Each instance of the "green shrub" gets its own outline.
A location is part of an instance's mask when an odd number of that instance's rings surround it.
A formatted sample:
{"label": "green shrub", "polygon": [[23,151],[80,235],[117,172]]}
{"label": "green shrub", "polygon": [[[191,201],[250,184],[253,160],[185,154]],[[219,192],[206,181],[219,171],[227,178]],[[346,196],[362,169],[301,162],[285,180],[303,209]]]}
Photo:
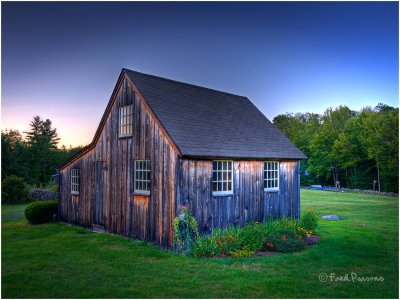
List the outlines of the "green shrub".
{"label": "green shrub", "polygon": [[195,244],[197,240],[199,235],[198,230],[198,225],[196,219],[192,216],[188,206],[183,206],[179,205],[178,208],[178,216],[173,220],[174,236],[175,245],[177,246],[178,251],[183,251],[188,253],[192,246],[192,244]]}
{"label": "green shrub", "polygon": [[222,255],[226,255],[230,252],[233,252],[241,246],[240,236],[240,229],[238,228],[229,227],[223,231],[219,228],[214,229],[210,236],[202,237],[198,239],[196,244],[192,246],[191,251],[191,255],[198,257],[210,257]]}
{"label": "green shrub", "polygon": [[264,223],[254,222],[246,224],[243,228],[237,227],[238,228],[229,227],[223,231],[220,228],[214,229],[210,236],[202,237],[197,240],[197,243],[192,245],[190,253],[194,256],[199,257],[210,257],[224,255],[230,255],[234,257],[239,257],[252,256],[257,250],[266,250],[282,252],[291,252],[303,249],[305,245],[303,242],[303,232],[299,230],[300,224],[299,220],[288,218],[282,218],[278,219],[267,219]]}
{"label": "green shrub", "polygon": [[241,248],[229,253],[230,256],[234,258],[249,257],[253,256],[254,255],[256,251],[248,249],[249,248]]}
{"label": "green shrub", "polygon": [[26,183],[23,178],[18,177],[14,175],[13,175],[6,177],[2,182],[1,192],[2,196],[2,203],[20,203],[28,200],[28,194],[29,192],[28,187]]}
{"label": "green shrub", "polygon": [[263,246],[263,241],[267,231],[268,230],[264,224],[256,222],[246,224],[241,230],[240,228],[239,235],[240,245],[251,251],[256,251],[260,250]]}
{"label": "green shrub", "polygon": [[300,222],[300,227],[304,228],[306,230],[314,232],[318,226],[318,216],[314,209],[307,209],[301,217]]}
{"label": "green shrub", "polygon": [[286,253],[298,251],[304,249],[305,245],[302,239],[297,236],[294,232],[289,231],[284,233],[273,233],[268,236],[265,241],[264,248],[262,249],[266,250]]}
{"label": "green shrub", "polygon": [[56,214],[58,209],[58,202],[53,200],[46,200],[48,201],[43,201],[35,202],[30,204],[26,207],[24,212],[26,217],[31,224],[39,224],[48,222],[52,220],[54,214]]}

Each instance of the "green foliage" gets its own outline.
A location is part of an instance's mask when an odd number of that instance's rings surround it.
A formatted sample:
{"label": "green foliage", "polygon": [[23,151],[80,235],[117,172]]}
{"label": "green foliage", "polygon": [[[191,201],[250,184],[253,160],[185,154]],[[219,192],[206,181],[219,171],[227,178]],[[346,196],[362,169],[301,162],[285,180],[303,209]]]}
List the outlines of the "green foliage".
{"label": "green foliage", "polygon": [[[309,160],[301,162],[301,185],[320,184],[334,186],[336,181],[340,181],[341,186],[354,189],[372,189],[373,180],[379,180],[381,191],[398,192],[399,179],[398,168],[399,157],[398,152],[399,137],[398,133],[399,113],[398,109],[379,103],[374,109],[367,107],[358,112],[352,111],[347,106],[340,106],[334,109],[329,108],[321,115],[305,113],[278,115],[273,119],[273,123],[301,150],[306,154]],[[308,176],[303,175],[307,172]]]}
{"label": "green foliage", "polygon": [[273,233],[267,236],[264,246],[264,250],[266,250],[286,253],[299,251],[305,248],[305,244],[302,239],[298,235],[290,231],[282,233]]}
{"label": "green foliage", "polygon": [[210,257],[222,255],[228,255],[228,253],[232,252],[241,247],[242,243],[240,236],[240,228],[229,227],[223,231],[219,228],[214,229],[211,235],[209,236],[200,237],[197,241],[197,243],[192,246],[191,251],[191,255],[198,257]]}
{"label": "green foliage", "polygon": [[1,130],[2,164],[1,172],[3,179],[7,176],[14,175],[24,178],[26,182],[32,185],[43,187],[48,183],[52,175],[56,173],[56,168],[83,147],[72,148],[68,149],[64,146],[57,148],[57,144],[59,139],[56,130],[52,128],[52,123],[49,119],[43,120],[39,117],[35,116],[30,124],[30,131],[27,132],[27,137],[25,141],[19,131],[15,130]]}
{"label": "green foliage", "polygon": [[52,220],[54,214],[56,214],[58,209],[58,202],[53,200],[45,200],[47,201],[42,201],[34,202],[30,204],[26,207],[24,212],[25,216],[30,223],[33,224],[40,224],[44,223],[49,222]]}
{"label": "green foliage", "polygon": [[311,209],[307,209],[302,215],[300,221],[300,226],[306,230],[308,230],[314,232],[318,226],[318,223],[319,219],[317,214],[315,210]]}
{"label": "green foliage", "polygon": [[192,244],[196,243],[199,235],[198,230],[198,225],[196,219],[192,216],[188,206],[178,206],[178,216],[173,220],[174,236],[174,240],[177,246],[179,251],[183,251],[188,252]]}
{"label": "green foliage", "polygon": [[17,203],[24,202],[28,200],[28,196],[29,190],[27,185],[23,178],[18,177],[14,175],[12,175],[3,179],[2,184],[1,190],[2,198],[2,203]]}
{"label": "green foliage", "polygon": [[211,235],[202,237],[198,239],[196,244],[192,245],[191,250],[191,255],[198,257],[210,257],[224,255],[244,255],[251,252],[254,254],[255,252],[265,248],[265,244],[268,237],[274,234],[282,235],[287,233],[296,235],[299,224],[298,220],[287,218],[281,218],[279,219],[269,219],[264,222],[265,223],[253,222],[247,224],[243,227],[229,227],[223,231],[220,228],[214,229]]}
{"label": "green foliage", "polygon": [[239,237],[241,245],[245,247],[247,249],[251,251],[256,251],[261,249],[263,244],[263,239],[265,235],[266,230],[265,229],[265,225],[261,223],[255,222],[254,222],[246,224],[243,228],[242,227],[239,231]]}
{"label": "green foliage", "polygon": [[255,254],[255,250],[251,250],[247,248],[241,248],[229,253],[230,256],[234,258],[250,257],[254,255]]}

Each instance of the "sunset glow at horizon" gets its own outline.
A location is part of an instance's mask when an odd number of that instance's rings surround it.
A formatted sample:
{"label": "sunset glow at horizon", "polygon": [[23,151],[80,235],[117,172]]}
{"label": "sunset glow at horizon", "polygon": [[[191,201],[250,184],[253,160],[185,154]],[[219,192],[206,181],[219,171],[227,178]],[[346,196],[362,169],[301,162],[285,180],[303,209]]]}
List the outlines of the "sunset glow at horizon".
{"label": "sunset glow at horizon", "polygon": [[86,146],[93,138],[122,68],[134,70],[248,97],[271,121],[277,114],[303,112],[323,113],[326,108],[346,105],[354,111],[366,106],[375,107],[379,102],[398,107],[398,44],[398,2],[320,2],[297,3],[287,2],[239,3],[106,3],[2,2],[2,97],[1,128],[27,131],[34,115],[51,119],[61,139],[59,146]]}

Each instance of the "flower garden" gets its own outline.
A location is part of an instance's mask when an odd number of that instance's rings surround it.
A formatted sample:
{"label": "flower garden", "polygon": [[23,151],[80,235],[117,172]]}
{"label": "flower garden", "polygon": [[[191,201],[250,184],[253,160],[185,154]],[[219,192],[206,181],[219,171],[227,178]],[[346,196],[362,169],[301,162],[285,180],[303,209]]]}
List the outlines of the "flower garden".
{"label": "flower garden", "polygon": [[211,235],[200,236],[198,230],[196,220],[191,214],[188,206],[178,206],[178,215],[174,220],[174,227],[176,250],[195,257],[229,257],[236,258],[269,255],[275,252],[280,253],[296,252],[304,249],[308,246],[314,244],[320,239],[316,232],[318,225],[318,217],[315,211],[311,209],[306,210],[303,214],[300,220],[288,218],[282,218],[273,220],[269,219],[262,223],[258,222],[252,222],[247,224],[243,227],[229,227],[223,230],[219,228],[213,230]]}

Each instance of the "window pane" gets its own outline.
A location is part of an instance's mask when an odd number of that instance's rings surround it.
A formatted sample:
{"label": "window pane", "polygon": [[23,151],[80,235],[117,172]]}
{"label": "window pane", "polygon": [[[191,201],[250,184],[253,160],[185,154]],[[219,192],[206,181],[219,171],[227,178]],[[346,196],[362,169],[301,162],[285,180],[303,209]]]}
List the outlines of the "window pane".
{"label": "window pane", "polygon": [[231,182],[228,182],[228,191],[231,191],[232,189]]}
{"label": "window pane", "polygon": [[217,183],[215,182],[213,182],[213,191],[217,191]]}
{"label": "window pane", "polygon": [[218,182],[218,186],[217,190],[220,191],[222,190],[222,183],[220,182]]}

